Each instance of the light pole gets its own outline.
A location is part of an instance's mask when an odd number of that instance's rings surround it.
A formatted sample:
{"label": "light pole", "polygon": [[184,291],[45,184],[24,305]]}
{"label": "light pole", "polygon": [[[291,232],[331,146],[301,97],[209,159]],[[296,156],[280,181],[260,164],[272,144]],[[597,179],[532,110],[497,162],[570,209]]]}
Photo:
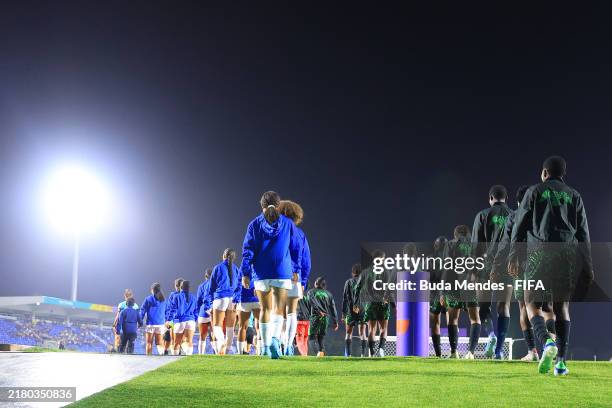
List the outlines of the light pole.
{"label": "light pole", "polygon": [[67,166],[59,169],[51,174],[46,185],[44,201],[49,221],[58,229],[69,234],[73,241],[72,283],[71,288],[71,300],[76,302],[77,298],[81,238],[83,234],[95,229],[103,224],[108,213],[108,195],[104,185],[90,172],[81,167],[73,166]]}
{"label": "light pole", "polygon": [[75,232],[73,260],[72,275],[71,301],[76,302],[77,298],[78,279],[79,265],[80,238],[80,233],[78,228]]}

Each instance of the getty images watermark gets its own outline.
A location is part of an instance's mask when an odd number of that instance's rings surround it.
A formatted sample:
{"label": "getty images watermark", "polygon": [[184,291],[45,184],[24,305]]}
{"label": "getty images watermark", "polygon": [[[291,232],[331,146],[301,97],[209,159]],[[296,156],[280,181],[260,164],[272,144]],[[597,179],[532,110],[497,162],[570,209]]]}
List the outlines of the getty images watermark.
{"label": "getty images watermark", "polygon": [[[437,247],[433,242],[374,242],[362,243],[361,256],[360,300],[366,302],[381,302],[394,301],[399,297],[405,301],[428,301],[443,295],[458,301],[491,301],[491,297],[502,296],[509,301],[524,300],[525,292],[532,298],[541,301],[610,302],[612,293],[612,274],[604,273],[612,268],[612,243],[593,243],[588,245],[577,243],[516,243],[505,249],[491,246],[487,243],[473,243],[469,241],[451,241]],[[593,280],[591,271],[595,271]]]}

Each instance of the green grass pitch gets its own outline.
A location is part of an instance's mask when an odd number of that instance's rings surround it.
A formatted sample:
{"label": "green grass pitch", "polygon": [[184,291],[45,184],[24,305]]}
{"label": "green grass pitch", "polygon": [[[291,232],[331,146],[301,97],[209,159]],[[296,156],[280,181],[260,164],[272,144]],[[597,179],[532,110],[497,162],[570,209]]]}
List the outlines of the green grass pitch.
{"label": "green grass pitch", "polygon": [[190,356],[169,364],[146,374],[93,395],[76,403],[77,407],[92,407],[213,406],[217,407],[280,406],[341,406],[346,407],[375,406],[379,408],[393,406],[479,407],[484,406],[516,407],[571,406],[612,407],[612,362],[569,362],[570,375],[564,378],[537,374],[537,363],[447,360],[390,357],[382,359],[310,358],[296,357],[279,360],[245,356]]}

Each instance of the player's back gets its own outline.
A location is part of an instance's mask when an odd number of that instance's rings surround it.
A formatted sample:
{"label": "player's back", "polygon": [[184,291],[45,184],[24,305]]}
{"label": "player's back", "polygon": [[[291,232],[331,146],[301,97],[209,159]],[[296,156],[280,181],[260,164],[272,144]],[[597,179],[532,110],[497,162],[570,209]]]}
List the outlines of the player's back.
{"label": "player's back", "polygon": [[531,221],[527,227],[527,242],[569,242],[584,241],[584,230],[588,230],[582,199],[579,193],[560,179],[547,180],[531,187],[527,192],[521,206],[522,215],[527,216],[526,212],[530,211]]}

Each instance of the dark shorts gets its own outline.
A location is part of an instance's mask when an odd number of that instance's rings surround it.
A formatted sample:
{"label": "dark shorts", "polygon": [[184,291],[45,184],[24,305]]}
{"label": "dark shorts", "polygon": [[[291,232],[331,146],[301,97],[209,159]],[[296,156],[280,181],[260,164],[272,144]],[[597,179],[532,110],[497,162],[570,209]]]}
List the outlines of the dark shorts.
{"label": "dark shorts", "polygon": [[329,318],[326,316],[311,316],[309,323],[308,334],[309,336],[318,335],[326,335],[327,329],[329,322]]}
{"label": "dark shorts", "polygon": [[364,315],[366,321],[376,321],[389,320],[391,316],[391,305],[388,303],[377,302],[374,302],[366,304],[365,309],[365,317]]}
{"label": "dark shorts", "polygon": [[525,280],[541,281],[544,286],[544,289],[525,290],[525,301],[530,302],[569,301],[575,287],[576,269],[578,264],[576,258],[576,246],[571,245],[549,246],[545,248],[533,247],[528,247],[527,258],[524,275]]}
{"label": "dark shorts", "polygon": [[351,311],[348,315],[345,316],[345,324],[348,326],[354,326],[364,324],[366,323],[365,317],[365,313],[362,311],[358,312],[360,313],[355,313]]}

